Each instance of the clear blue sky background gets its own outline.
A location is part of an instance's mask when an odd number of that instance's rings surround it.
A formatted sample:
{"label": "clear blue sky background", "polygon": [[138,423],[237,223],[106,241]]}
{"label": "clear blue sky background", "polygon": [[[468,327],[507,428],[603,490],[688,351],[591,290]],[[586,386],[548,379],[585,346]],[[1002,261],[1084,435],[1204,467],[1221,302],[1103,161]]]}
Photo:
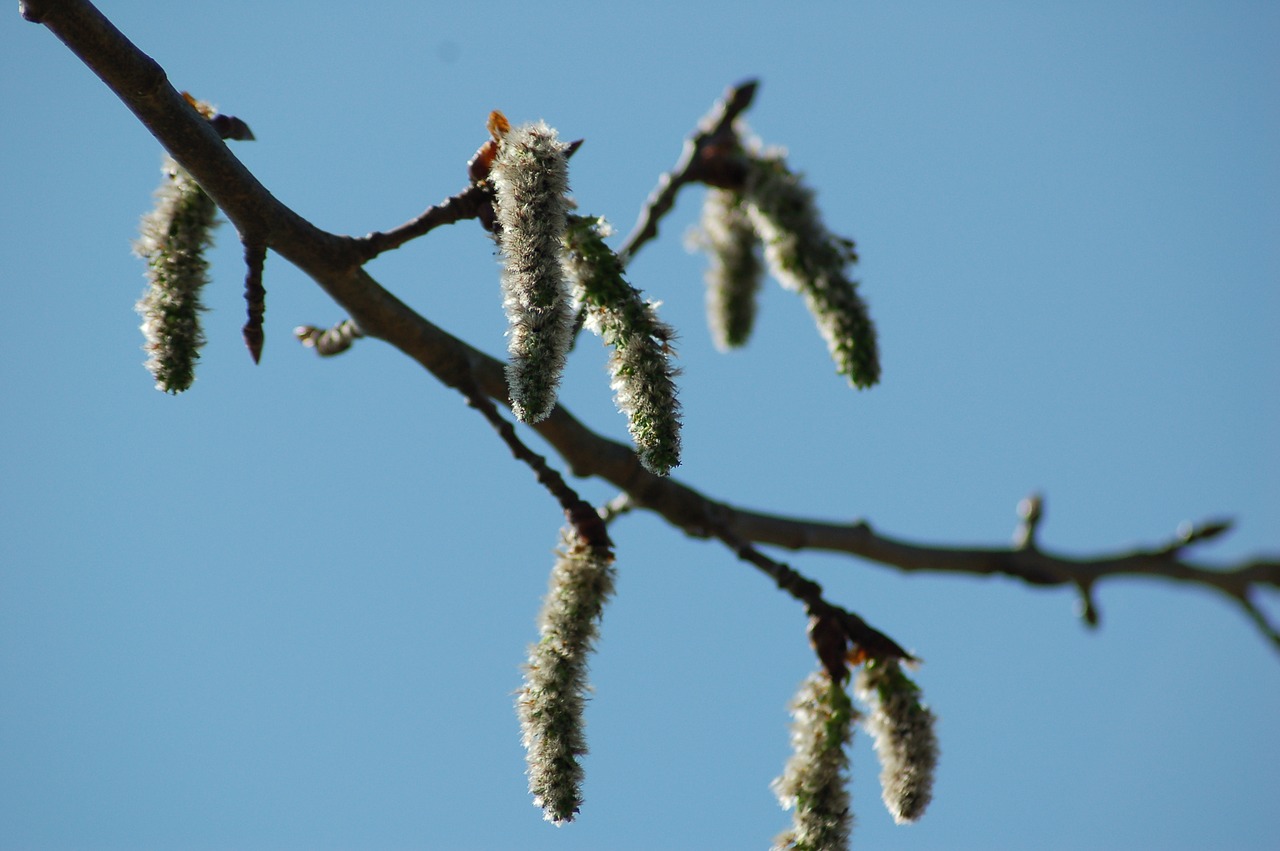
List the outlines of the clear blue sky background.
{"label": "clear blue sky background", "polygon": [[[692,189],[631,273],[681,330],[688,484],[748,506],[832,519],[864,517],[886,532],[929,543],[1000,544],[1011,537],[1017,500],[1034,489],[1046,494],[1045,545],[1082,555],[1166,541],[1180,521],[1230,515],[1238,530],[1197,554],[1218,564],[1280,549],[1280,11],[1274,3],[1139,3],[515,4],[113,3],[107,13],[184,88],[249,121],[259,139],[235,150],[276,195],[322,227],[356,235],[393,226],[459,189],[491,108],[586,139],[571,176],[580,207],[630,229],[641,201],[725,85],[757,74],[764,82],[750,122],[817,186],[831,228],[859,240],[863,286],[883,336],[884,384],[855,394],[836,376],[799,300],[771,286],[749,351],[715,354],[702,317],[702,260],[681,245],[702,201]],[[556,830],[528,802],[512,699],[561,522],[559,511],[459,397],[379,342],[323,362],[291,340],[293,325],[334,323],[344,315],[300,272],[271,257],[265,362],[255,368],[240,344],[242,270],[234,230],[220,230],[199,381],[178,399],[151,389],[132,306],[144,284],[129,245],[159,177],[160,148],[123,107],[49,32],[20,20],[11,4],[0,25],[0,310],[0,847],[30,849],[654,849],[759,849],[790,822],[767,788],[788,754],[785,703],[813,664],[799,607],[723,550],[636,515],[616,526],[621,579],[593,668],[585,808],[579,823]],[[910,576],[838,556],[795,554],[794,564],[927,660],[918,678],[941,718],[943,753],[934,806],[918,826],[895,827],[879,803],[878,769],[866,738],[854,750],[855,847],[890,849],[1272,849],[1280,835],[1280,661],[1230,603],[1202,591],[1131,579],[1101,586],[1102,628],[1086,631],[1066,590],[1032,590],[1011,581]],[[375,261],[371,273],[426,316],[492,353],[504,349],[496,270],[489,239],[469,222]],[[587,423],[621,438],[598,348],[575,353],[563,399]],[[596,502],[613,491],[581,482]]]}

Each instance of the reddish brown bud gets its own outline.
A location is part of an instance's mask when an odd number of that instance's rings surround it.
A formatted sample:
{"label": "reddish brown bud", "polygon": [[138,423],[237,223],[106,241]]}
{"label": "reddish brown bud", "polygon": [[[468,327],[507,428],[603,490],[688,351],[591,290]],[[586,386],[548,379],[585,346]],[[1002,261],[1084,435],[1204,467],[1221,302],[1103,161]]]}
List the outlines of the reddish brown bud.
{"label": "reddish brown bud", "polygon": [[841,683],[848,677],[849,671],[846,662],[846,654],[848,647],[848,639],[843,627],[836,618],[829,616],[815,615],[810,618],[807,631],[811,646],[815,651],[828,674],[834,682]]}
{"label": "reddish brown bud", "polygon": [[496,156],[498,148],[497,143],[493,140],[487,140],[476,152],[467,164],[468,175],[473,182],[482,182],[488,178],[493,161]]}

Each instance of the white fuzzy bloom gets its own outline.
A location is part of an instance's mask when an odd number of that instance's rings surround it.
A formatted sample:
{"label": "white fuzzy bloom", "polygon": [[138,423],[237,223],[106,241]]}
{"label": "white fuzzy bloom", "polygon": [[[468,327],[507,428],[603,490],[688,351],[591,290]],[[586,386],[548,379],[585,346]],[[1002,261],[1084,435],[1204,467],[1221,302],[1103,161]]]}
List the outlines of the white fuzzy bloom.
{"label": "white fuzzy bloom", "polygon": [[572,338],[572,316],[559,256],[566,223],[568,180],[566,150],[553,129],[541,122],[512,129],[502,137],[489,175],[495,190],[498,237],[504,266],[502,277],[503,303],[509,320],[507,378],[514,413],[523,422],[536,422],[546,417],[555,406],[556,392]]}
{"label": "white fuzzy bloom", "polygon": [[754,152],[748,159],[748,176],[743,192],[753,224],[764,242],[766,259],[774,276],[785,286],[801,293],[825,340],[838,369],[855,387],[868,388],[879,380],[880,370],[876,332],[867,308],[846,270],[857,259],[852,242],[831,234],[822,223],[812,192],[788,167],[781,151]]}
{"label": "white fuzzy bloom", "polygon": [[858,674],[854,685],[858,698],[872,708],[863,724],[873,736],[882,771],[880,776],[884,803],[897,823],[914,822],[923,815],[932,798],[932,787],[938,755],[938,747],[934,729],[936,718],[929,708],[920,702],[920,689],[903,673],[897,660],[868,662]]}
{"label": "white fuzzy bloom", "polygon": [[587,691],[588,655],[595,641],[604,604],[613,593],[615,571],[610,553],[587,546],[570,528],[565,530],[539,618],[540,642],[531,646],[523,684],[517,696],[517,711],[521,723],[530,791],[547,820],[559,825],[572,820],[582,804],[581,786],[583,774],[578,758],[587,753],[583,712]]}
{"label": "white fuzzy bloom", "polygon": [[842,685],[834,682],[824,671],[813,673],[803,682],[791,705],[792,716],[791,741],[793,752],[782,775],[771,784],[782,806],[793,811],[793,827],[775,839],[774,849],[804,849],[808,851],[842,851],[848,847],[853,820],[848,789],[848,749],[852,742],[853,724],[858,715]]}
{"label": "white fuzzy bloom", "polygon": [[708,322],[715,346],[722,351],[743,346],[748,340],[755,320],[758,294],[764,269],[760,256],[760,239],[755,230],[740,194],[722,189],[710,188],[705,199],[699,228],[690,236],[691,247],[704,249],[709,255],[710,263],[705,275]]}
{"label": "white fuzzy bloom", "polygon": [[141,220],[140,235],[134,246],[135,253],[147,262],[148,288],[135,307],[143,319],[144,349],[149,355],[146,366],[155,379],[157,389],[176,394],[189,388],[194,381],[195,362],[205,341],[198,316],[204,309],[200,301],[200,291],[208,281],[208,265],[203,253],[212,243],[211,233],[216,224],[217,206],[189,173],[166,154],[162,167],[164,178],[155,194],[156,206]]}
{"label": "white fuzzy bloom", "polygon": [[680,463],[680,408],[675,381],[678,370],[672,363],[674,331],[657,317],[657,302],[648,301],[625,280],[621,263],[602,238],[609,232],[602,220],[570,215],[565,244],[565,264],[573,284],[574,299],[585,312],[585,325],[611,347],[609,366],[615,402],[628,419],[628,427],[643,466],[661,476]]}

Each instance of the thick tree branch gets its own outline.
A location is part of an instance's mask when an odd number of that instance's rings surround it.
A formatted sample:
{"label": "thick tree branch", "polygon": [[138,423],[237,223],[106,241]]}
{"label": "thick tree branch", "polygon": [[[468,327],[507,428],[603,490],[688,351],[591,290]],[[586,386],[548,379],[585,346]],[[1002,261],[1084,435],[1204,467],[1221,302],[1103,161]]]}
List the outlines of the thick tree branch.
{"label": "thick tree branch", "polygon": [[[427,321],[376,282],[361,266],[370,256],[368,243],[319,230],[272,196],[234,156],[216,132],[169,83],[163,70],[115,29],[92,5],[82,0],[27,0],[22,7],[24,17],[47,27],[98,74],[181,165],[191,173],[242,233],[250,233],[313,278],[352,318],[365,335],[382,339],[414,359],[443,383],[470,396],[473,388],[508,405],[504,365]],[[1229,569],[1215,569],[1185,560],[1184,551],[1196,538],[1180,537],[1161,547],[1119,552],[1083,559],[1054,554],[1034,545],[993,548],[967,548],[914,544],[874,532],[866,522],[839,524],[754,512],[714,500],[675,480],[656,476],[643,469],[631,448],[592,432],[561,406],[534,428],[555,448],[575,475],[602,477],[627,493],[634,504],[652,511],[691,535],[789,548],[842,552],[905,571],[1009,576],[1037,586],[1069,586],[1088,591],[1104,578],[1127,576],[1159,579],[1210,588],[1232,599],[1279,650],[1280,634],[1251,599],[1257,588],[1280,588],[1280,560],[1260,559]],[[664,180],[651,198],[639,228],[620,254],[631,253],[656,232],[658,218],[680,184],[689,180],[687,163],[699,150],[699,139],[725,129],[750,100],[752,85],[732,91],[688,145],[681,166]],[[1034,533],[1023,541],[1034,544]]]}

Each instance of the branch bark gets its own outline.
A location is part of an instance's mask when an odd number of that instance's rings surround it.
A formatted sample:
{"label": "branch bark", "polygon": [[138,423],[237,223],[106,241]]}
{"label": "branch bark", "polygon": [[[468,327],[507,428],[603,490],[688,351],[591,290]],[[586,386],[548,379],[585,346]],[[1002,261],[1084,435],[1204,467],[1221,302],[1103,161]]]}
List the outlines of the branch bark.
{"label": "branch bark", "polygon": [[[450,220],[462,210],[438,208],[392,233],[357,239],[320,230],[274,197],[230,151],[215,129],[171,86],[162,68],[121,34],[95,7],[83,0],[25,0],[20,9],[27,20],[44,25],[104,81],[168,151],[197,180],[239,230],[291,262],[316,281],[350,316],[365,335],[386,341],[419,363],[440,381],[468,396],[472,388],[509,407],[503,364],[418,315],[362,269],[370,257]],[[1014,547],[970,548],[912,543],[878,533],[866,522],[836,523],[757,512],[715,500],[674,479],[655,476],[643,468],[631,448],[591,431],[560,405],[535,427],[579,477],[600,477],[621,489],[635,505],[654,512],[689,535],[799,550],[813,549],[844,553],[907,572],[1010,576],[1036,586],[1072,586],[1092,605],[1091,591],[1100,580],[1123,576],[1159,579],[1212,589],[1234,601],[1279,651],[1280,633],[1252,600],[1258,588],[1280,588],[1280,559],[1258,559],[1223,570],[1187,561],[1184,551],[1198,539],[1183,535],[1160,547],[1108,553],[1080,560],[1036,547],[1033,534]],[[657,232],[657,221],[681,187],[698,179],[691,175],[699,151],[749,105],[754,84],[731,90],[690,139],[680,165],[662,181],[643,211],[638,229],[619,254],[625,258]]]}

